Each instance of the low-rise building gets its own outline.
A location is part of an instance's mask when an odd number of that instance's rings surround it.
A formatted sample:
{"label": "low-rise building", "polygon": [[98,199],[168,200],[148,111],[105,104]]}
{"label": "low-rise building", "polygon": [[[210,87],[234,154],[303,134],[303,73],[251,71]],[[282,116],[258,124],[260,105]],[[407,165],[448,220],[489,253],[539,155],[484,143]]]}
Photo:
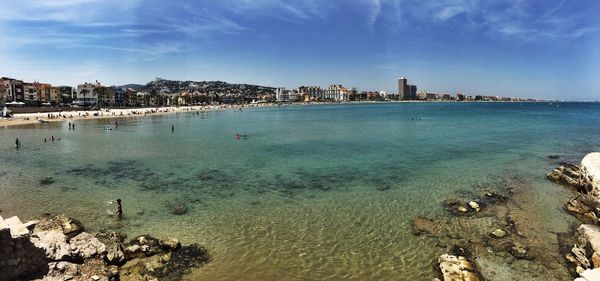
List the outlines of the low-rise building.
{"label": "low-rise building", "polygon": [[101,85],[96,81],[96,83],[90,83],[86,82],[77,86],[76,92],[76,96],[74,100],[74,103],[80,105],[96,105],[98,101],[98,97],[95,95],[94,90],[95,86],[96,87]]}

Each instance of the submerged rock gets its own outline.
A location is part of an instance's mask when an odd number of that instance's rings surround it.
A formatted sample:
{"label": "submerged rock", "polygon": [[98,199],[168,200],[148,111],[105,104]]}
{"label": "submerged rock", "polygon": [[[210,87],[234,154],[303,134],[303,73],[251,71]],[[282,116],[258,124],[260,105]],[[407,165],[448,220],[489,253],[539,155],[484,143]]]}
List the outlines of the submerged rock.
{"label": "submerged rock", "polygon": [[431,219],[423,217],[418,217],[413,220],[412,225],[412,233],[415,235],[428,234],[432,234],[436,232],[436,223]]}
{"label": "submerged rock", "polygon": [[476,211],[477,212],[479,212],[481,209],[478,203],[474,201],[470,201],[468,204],[470,208]]}
{"label": "submerged rock", "polygon": [[54,183],[55,183],[55,182],[54,178],[50,177],[45,177],[40,180],[40,184],[43,185],[50,185]]}
{"label": "submerged rock", "polygon": [[529,248],[523,245],[518,242],[512,242],[508,247],[508,251],[511,255],[517,259],[526,259],[530,260],[534,258],[529,253]]}
{"label": "submerged rock", "polygon": [[159,240],[159,245],[164,249],[170,251],[175,250],[180,247],[180,243],[178,239],[171,237],[167,237]]}
{"label": "submerged rock", "polygon": [[498,228],[491,232],[491,236],[497,238],[502,238],[506,236],[507,235],[506,231],[505,231],[502,229]]}

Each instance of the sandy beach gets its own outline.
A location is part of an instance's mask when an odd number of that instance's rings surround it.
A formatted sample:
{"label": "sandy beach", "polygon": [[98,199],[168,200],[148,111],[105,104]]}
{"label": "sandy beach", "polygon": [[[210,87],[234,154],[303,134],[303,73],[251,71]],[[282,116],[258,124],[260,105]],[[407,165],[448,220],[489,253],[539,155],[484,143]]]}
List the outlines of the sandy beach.
{"label": "sandy beach", "polygon": [[251,107],[268,106],[273,105],[268,103],[262,104],[228,105],[194,106],[162,107],[131,108],[127,109],[111,109],[89,110],[53,112],[15,114],[10,118],[0,118],[0,127],[32,124],[52,122],[61,122],[79,120],[117,118],[136,117],[150,115],[156,115],[187,112],[210,111],[215,110],[232,109],[247,108]]}

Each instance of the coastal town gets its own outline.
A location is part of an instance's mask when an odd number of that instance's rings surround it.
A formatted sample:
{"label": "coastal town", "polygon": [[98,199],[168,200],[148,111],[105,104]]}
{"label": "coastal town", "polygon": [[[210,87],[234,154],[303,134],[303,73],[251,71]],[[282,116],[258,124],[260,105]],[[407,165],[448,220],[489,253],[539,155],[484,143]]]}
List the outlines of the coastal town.
{"label": "coastal town", "polygon": [[107,86],[98,81],[82,83],[76,86],[59,86],[49,83],[44,83],[36,81],[29,82],[13,78],[3,77],[0,80],[0,106],[25,107],[145,107],[226,104],[308,102],[345,102],[368,101],[538,101],[533,99],[479,95],[469,95],[461,93],[452,94],[444,92],[440,93],[425,91],[417,91],[417,85],[408,84],[408,80],[403,77],[399,78],[397,92],[389,93],[385,91],[365,90],[360,90],[355,87],[345,87],[340,84],[333,84],[323,88],[319,86],[300,86],[294,89],[243,84],[234,84],[218,81],[199,82],[191,81],[175,81],[158,78],[144,85],[136,84],[130,84],[118,86]]}

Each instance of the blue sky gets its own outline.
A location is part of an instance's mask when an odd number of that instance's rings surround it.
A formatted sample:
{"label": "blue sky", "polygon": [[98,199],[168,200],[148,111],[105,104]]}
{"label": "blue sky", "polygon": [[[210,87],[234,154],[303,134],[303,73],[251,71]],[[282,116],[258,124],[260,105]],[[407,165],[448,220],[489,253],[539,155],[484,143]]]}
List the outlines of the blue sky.
{"label": "blue sky", "polygon": [[425,91],[578,100],[600,100],[600,6],[600,1],[580,0],[555,1],[551,0],[444,0],[430,1],[408,0],[301,0],[292,1],[248,0],[163,1],[153,0],[0,0],[0,74],[21,79],[71,85],[86,81],[98,80],[104,84],[144,83],[157,77],[182,80],[217,80],[294,88],[301,85],[327,85],[337,83],[365,90],[381,90],[396,92],[396,79],[402,75]]}

